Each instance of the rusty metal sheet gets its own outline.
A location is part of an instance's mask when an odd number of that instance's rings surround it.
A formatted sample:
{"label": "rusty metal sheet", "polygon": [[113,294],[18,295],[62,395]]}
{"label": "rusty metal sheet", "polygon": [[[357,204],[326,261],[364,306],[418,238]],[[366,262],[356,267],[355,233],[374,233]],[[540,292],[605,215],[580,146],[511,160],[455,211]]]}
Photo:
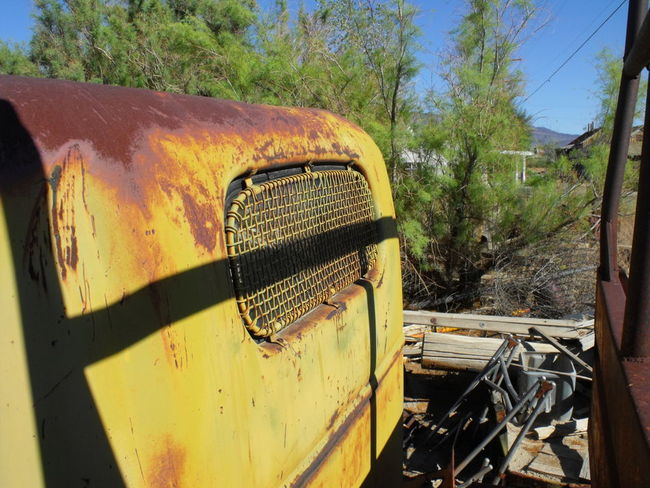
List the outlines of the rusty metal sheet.
{"label": "rusty metal sheet", "polygon": [[589,428],[591,474],[594,486],[650,486],[650,445],[648,433],[650,429],[648,414],[649,400],[647,382],[650,366],[644,358],[621,358],[620,349],[625,295],[621,283],[616,281],[598,284],[596,329],[598,354],[594,370],[594,390],[592,396],[592,415]]}

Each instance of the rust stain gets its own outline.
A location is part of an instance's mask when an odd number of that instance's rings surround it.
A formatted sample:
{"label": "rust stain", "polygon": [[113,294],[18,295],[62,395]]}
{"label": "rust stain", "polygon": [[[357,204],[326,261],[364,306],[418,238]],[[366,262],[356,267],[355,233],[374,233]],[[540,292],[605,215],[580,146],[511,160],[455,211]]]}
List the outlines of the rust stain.
{"label": "rust stain", "polygon": [[336,302],[336,307],[332,308],[334,309],[328,313],[327,318],[328,320],[333,318],[337,316],[347,310],[347,305],[345,301],[341,301],[343,302]]}
{"label": "rust stain", "polygon": [[210,252],[214,249],[216,244],[217,224],[215,217],[217,213],[210,203],[199,204],[188,191],[182,194],[185,215],[189,224],[196,243]]}
{"label": "rust stain", "polygon": [[189,179],[189,184],[178,184],[168,174],[162,176],[157,183],[159,188],[170,202],[181,200],[182,204],[176,207],[176,211],[185,218],[197,246],[212,254],[218,243],[220,249],[225,248],[224,243],[222,226],[221,207],[217,204],[219,195],[214,191],[222,192],[216,189],[209,190],[204,183],[192,175],[185,175],[186,180]]}
{"label": "rust stain", "polygon": [[386,268],[382,267],[382,271],[379,279],[377,284],[377,288],[379,288],[383,285],[385,273],[385,269]]}
{"label": "rust stain", "polygon": [[165,352],[165,356],[167,360],[170,365],[177,369],[183,369],[183,357],[179,353],[177,345],[174,341],[175,339],[171,331],[171,326],[165,326],[161,332],[161,336],[164,346]]}
{"label": "rust stain", "polygon": [[74,205],[75,193],[80,190],[86,212],[87,208],[85,193],[85,160],[78,144],[72,144],[67,150],[61,163],[54,165],[48,180],[52,197],[52,202],[50,219],[54,241],[54,253],[63,281],[67,278],[68,270],[76,271],[79,260],[79,253],[75,221],[76,215],[76,209]]}
{"label": "rust stain", "polygon": [[[358,126],[324,110],[312,109],[297,110],[187,95],[167,94],[121,87],[103,86],[59,80],[32,79],[5,77],[2,81],[5,98],[16,105],[20,116],[43,150],[61,147],[71,139],[91,141],[99,154],[104,158],[113,160],[129,171],[136,165],[132,157],[142,141],[142,134],[154,126],[169,132],[209,128],[220,133],[243,135],[247,143],[257,148],[261,135],[282,133],[297,138],[314,141],[332,139],[335,132],[342,129],[360,133]],[[320,148],[325,152],[354,155],[354,151],[339,146]],[[275,159],[280,156],[261,152],[261,159]],[[66,123],[58,126],[52,122],[62,120]]]}
{"label": "rust stain", "polygon": [[70,244],[67,249],[66,256],[66,263],[70,268],[76,269],[78,261],[78,250],[76,232],[76,227],[72,224],[68,227],[70,232]]}
{"label": "rust stain", "polygon": [[35,200],[35,204],[32,210],[25,239],[23,259],[23,264],[27,269],[29,275],[32,280],[40,283],[46,294],[48,290],[47,276],[45,270],[47,263],[47,253],[43,250],[47,250],[50,244],[49,235],[47,228],[47,219],[44,215],[47,207],[46,198],[46,187],[44,184],[39,191]]}
{"label": "rust stain", "polygon": [[160,325],[160,329],[159,333],[163,344],[165,358],[170,366],[176,369],[182,369],[186,364],[187,352],[185,349],[185,355],[180,349],[176,335],[173,331],[172,326],[170,302],[167,292],[163,287],[156,283],[151,283],[149,287],[151,300]]}
{"label": "rust stain", "polygon": [[171,436],[166,436],[156,445],[161,446],[159,451],[152,457],[148,464],[147,477],[152,488],[178,488],[183,486],[182,480],[185,468],[186,457],[186,453],[183,447],[176,443]]}
{"label": "rust stain", "polygon": [[85,209],[87,213],[89,212],[86,195],[86,172],[85,165],[81,165],[82,188],[82,199],[84,206]]}
{"label": "rust stain", "polygon": [[330,418],[327,425],[327,431],[331,430],[334,425],[339,417],[341,413],[341,409],[337,408]]}
{"label": "rust stain", "polygon": [[265,142],[260,146],[258,147],[256,152],[261,153],[266,153],[272,146],[272,142],[273,141],[269,140]]}
{"label": "rust stain", "polygon": [[51,209],[52,216],[51,223],[53,231],[56,248],[56,252],[55,255],[61,270],[62,278],[66,280],[66,270],[64,264],[65,260],[63,256],[63,252],[61,246],[61,238],[59,226],[59,219],[61,216],[62,209],[57,213],[57,207],[58,193],[62,168],[57,164],[53,169],[49,182],[52,194],[52,211]]}

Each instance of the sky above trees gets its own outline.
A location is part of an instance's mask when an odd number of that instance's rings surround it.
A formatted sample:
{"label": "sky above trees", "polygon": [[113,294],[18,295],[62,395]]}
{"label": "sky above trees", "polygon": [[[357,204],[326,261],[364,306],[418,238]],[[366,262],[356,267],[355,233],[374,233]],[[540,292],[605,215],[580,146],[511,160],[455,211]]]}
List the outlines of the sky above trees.
{"label": "sky above trees", "polygon": [[[541,100],[558,84],[554,80],[536,91],[535,79],[525,70],[525,43],[533,44],[552,24],[549,11],[533,0],[465,0],[461,11],[447,11],[451,20],[447,26],[433,29],[421,24],[431,13],[406,0],[317,0],[297,10],[289,0],[267,1],[260,8],[255,0],[33,0],[37,6],[28,45],[19,46],[0,40],[0,73],[82,81],[285,106],[323,108],[343,116],[365,129],[384,155],[391,183],[402,250],[405,295],[414,298],[433,295],[472,297],[480,286],[480,278],[503,256],[514,256],[526,247],[573,229],[588,233],[586,215],[597,213],[607,152],[606,146],[582,159],[580,175],[573,168],[575,163],[549,149],[541,168],[524,181],[518,176],[520,160],[511,151],[531,149],[530,125],[545,125],[557,130],[581,132],[581,127],[566,128],[544,123],[544,116],[525,105]],[[602,112],[598,122],[607,119],[621,63],[609,53],[588,61],[594,66],[593,95],[593,106],[580,120],[586,124]],[[555,57],[545,64],[538,60],[543,81],[576,49],[570,41],[549,53]],[[576,46],[586,38],[577,31]],[[588,37],[594,28],[587,25],[583,34]],[[431,32],[442,32],[432,44]],[[594,26],[601,22],[596,12]]]}
{"label": "sky above trees", "polygon": [[[615,55],[622,55],[627,5],[623,5],[578,54],[549,82],[527,101],[519,100],[523,107],[533,118],[533,124],[548,127],[559,132],[580,133],[588,123],[594,119],[599,109],[599,101],[595,94],[597,74],[594,66],[597,54],[603,47],[609,47]],[[527,95],[534,91],[608,15],[620,4],[620,0],[593,0],[585,1],[563,0],[543,0],[535,3],[542,6],[546,22],[522,47],[515,55],[517,66],[524,74]],[[424,93],[432,86],[437,89],[443,84],[439,76],[441,69],[440,62],[449,43],[449,31],[457,24],[462,12],[462,2],[451,0],[416,0],[412,3],[421,10],[415,21],[422,31],[417,57],[423,68],[414,81],[419,93]],[[0,39],[12,42],[28,42],[31,36],[33,0],[0,0]],[[274,0],[257,0],[262,9],[269,9],[275,4]],[[301,0],[288,0],[289,7],[293,13],[297,11]],[[308,9],[314,5],[313,0],[305,0],[304,4]]]}

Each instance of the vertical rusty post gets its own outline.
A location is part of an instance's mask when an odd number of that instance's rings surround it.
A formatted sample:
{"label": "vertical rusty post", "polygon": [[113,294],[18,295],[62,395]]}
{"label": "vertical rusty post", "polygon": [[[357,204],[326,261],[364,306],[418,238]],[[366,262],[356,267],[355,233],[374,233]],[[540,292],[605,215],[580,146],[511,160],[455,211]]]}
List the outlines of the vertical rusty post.
{"label": "vertical rusty post", "polygon": [[[630,270],[629,291],[626,305],[621,348],[622,356],[630,356],[635,357],[650,356],[650,138],[644,133],[638,188],[636,213]],[[650,127],[650,113],[646,100],[645,127]],[[648,94],[650,96],[650,84]]]}
{"label": "vertical rusty post", "polygon": [[[617,247],[617,218],[625,166],[627,159],[630,137],[638,91],[639,81],[639,76],[631,77],[622,72],[619,94],[615,116],[602,205],[600,239],[600,272],[602,280],[609,281],[617,277],[618,269],[616,257]],[[648,0],[630,0],[625,49],[625,57],[628,56],[647,10]]]}

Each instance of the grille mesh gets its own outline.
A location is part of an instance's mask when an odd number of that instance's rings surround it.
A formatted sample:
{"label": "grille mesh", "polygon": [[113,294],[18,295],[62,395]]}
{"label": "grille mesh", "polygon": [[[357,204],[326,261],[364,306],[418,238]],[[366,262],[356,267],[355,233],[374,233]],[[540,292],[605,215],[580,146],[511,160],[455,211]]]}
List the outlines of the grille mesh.
{"label": "grille mesh", "polygon": [[372,200],[366,181],[360,173],[350,170],[328,170],[324,171],[312,171],[251,185],[244,189],[234,198],[227,214],[226,239],[231,270],[239,312],[246,326],[254,336],[265,337],[279,331],[339,291],[363,276],[373,267],[377,253]]}

